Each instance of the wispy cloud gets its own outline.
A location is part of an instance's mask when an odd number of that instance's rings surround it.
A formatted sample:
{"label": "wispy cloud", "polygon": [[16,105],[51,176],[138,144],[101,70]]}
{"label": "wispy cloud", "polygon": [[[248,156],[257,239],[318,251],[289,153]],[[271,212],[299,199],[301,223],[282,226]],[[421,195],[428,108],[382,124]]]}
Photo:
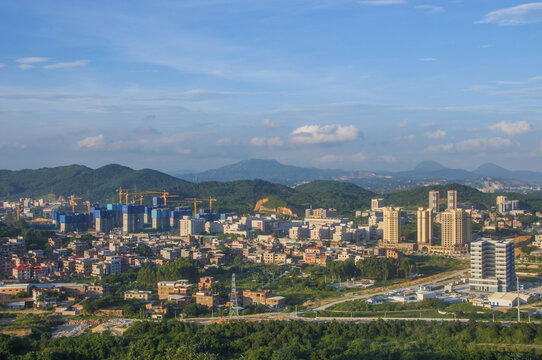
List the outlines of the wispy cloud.
{"label": "wispy cloud", "polygon": [[21,58],[17,58],[19,59],[15,60],[19,63],[24,64],[28,64],[45,62],[49,61],[49,58],[41,57],[25,57]]}
{"label": "wispy cloud", "polygon": [[445,131],[441,130],[437,130],[433,132],[425,132],[425,136],[430,139],[440,139],[446,137],[447,133]]}
{"label": "wispy cloud", "polygon": [[500,85],[522,85],[534,82],[541,81],[542,81],[542,76],[535,76],[525,80],[499,80],[493,81],[496,83]]}
{"label": "wispy cloud", "polygon": [[397,161],[396,157],[389,155],[380,155],[379,158],[383,160],[383,161],[387,163],[392,164],[396,163]]}
{"label": "wispy cloud", "polygon": [[504,121],[500,122],[490,126],[490,129],[496,132],[501,132],[506,134],[510,136],[514,135],[523,134],[532,131],[532,125],[525,121],[514,122]]}
{"label": "wispy cloud", "polygon": [[60,62],[43,66],[44,69],[62,69],[69,68],[82,67],[87,65],[88,64],[88,60],[76,60],[78,61],[66,62]]}
{"label": "wispy cloud", "polygon": [[77,142],[77,147],[83,149],[94,149],[102,147],[105,145],[105,138],[103,134],[98,134],[100,135],[85,138]]}
{"label": "wispy cloud", "polygon": [[34,67],[35,66],[28,64],[25,63],[18,65],[18,68],[24,70],[30,69]]}
{"label": "wispy cloud", "polygon": [[390,5],[403,4],[407,2],[406,0],[365,0],[360,2],[363,4],[372,5]]}
{"label": "wispy cloud", "polygon": [[361,152],[359,152],[354,154],[348,155],[338,155],[330,154],[324,155],[318,158],[317,161],[323,163],[349,162],[359,163],[367,161],[367,157],[365,153]]}
{"label": "wispy cloud", "polygon": [[430,5],[419,5],[415,6],[416,9],[423,10],[430,14],[442,12],[444,11],[444,8],[440,6]]}
{"label": "wispy cloud", "polygon": [[157,129],[152,127],[146,126],[142,126],[144,127],[137,128],[134,132],[141,135],[159,135],[162,133]]}
{"label": "wispy cloud", "polygon": [[6,64],[0,63],[0,68],[2,68],[6,66]]}
{"label": "wispy cloud", "polygon": [[250,140],[251,145],[258,146],[281,146],[284,144],[283,140],[278,137],[269,138],[265,138],[255,137]]}
{"label": "wispy cloud", "polygon": [[474,138],[465,140],[455,143],[442,144],[428,147],[423,151],[428,152],[470,152],[491,151],[495,151],[504,149],[509,147],[513,145],[510,139],[499,137],[489,138],[484,137],[480,138]]}
{"label": "wispy cloud", "polygon": [[411,135],[399,136],[395,137],[394,140],[400,142],[408,142],[410,143],[414,141],[416,137],[414,134],[409,134]]}
{"label": "wispy cloud", "polygon": [[304,125],[294,130],[290,135],[290,140],[295,143],[313,144],[322,143],[342,142],[357,139],[359,130],[355,126],[329,125],[322,126],[318,125]]}
{"label": "wispy cloud", "polygon": [[430,57],[426,57],[424,58],[420,58],[419,61],[426,62],[430,62],[437,61],[437,58]]}
{"label": "wispy cloud", "polygon": [[542,2],[535,2],[524,4],[513,7],[500,9],[486,14],[483,19],[482,19],[475,23],[484,24],[493,23],[502,26],[514,26],[538,22],[538,21],[542,21]]}
{"label": "wispy cloud", "polygon": [[280,125],[278,123],[266,118],[262,120],[261,123],[262,126],[268,128],[276,128]]}

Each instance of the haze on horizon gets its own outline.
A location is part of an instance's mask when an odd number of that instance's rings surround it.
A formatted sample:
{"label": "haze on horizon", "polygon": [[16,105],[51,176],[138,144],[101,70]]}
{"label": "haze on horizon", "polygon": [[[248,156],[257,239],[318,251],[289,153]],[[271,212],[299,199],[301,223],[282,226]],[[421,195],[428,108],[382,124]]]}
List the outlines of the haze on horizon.
{"label": "haze on horizon", "polygon": [[286,164],[323,168],[405,170],[428,158],[451,168],[473,169],[488,161],[510,169],[542,170],[542,47],[542,2],[491,0],[467,1],[419,0],[250,0],[87,2],[43,1],[0,2],[0,127],[0,169],[36,168],[76,163],[96,167],[111,163],[169,171],[209,169],[251,158],[275,159]]}

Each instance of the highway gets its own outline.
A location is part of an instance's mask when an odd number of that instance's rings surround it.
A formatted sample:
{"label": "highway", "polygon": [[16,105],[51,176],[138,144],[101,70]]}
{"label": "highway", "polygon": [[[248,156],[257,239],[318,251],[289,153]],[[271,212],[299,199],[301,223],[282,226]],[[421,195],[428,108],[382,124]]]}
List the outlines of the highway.
{"label": "highway", "polygon": [[[319,311],[324,310],[328,308],[337,304],[349,301],[364,299],[366,299],[381,295],[384,295],[392,290],[388,288],[388,289],[378,292],[367,294],[352,296],[347,296],[346,298],[337,300],[326,304],[316,308],[313,310]],[[449,275],[413,285],[413,284],[399,288],[393,289],[393,291],[397,291],[406,290],[415,286],[424,286],[448,280],[456,277],[466,273],[470,270],[469,269],[465,269],[460,271],[450,274]]]}

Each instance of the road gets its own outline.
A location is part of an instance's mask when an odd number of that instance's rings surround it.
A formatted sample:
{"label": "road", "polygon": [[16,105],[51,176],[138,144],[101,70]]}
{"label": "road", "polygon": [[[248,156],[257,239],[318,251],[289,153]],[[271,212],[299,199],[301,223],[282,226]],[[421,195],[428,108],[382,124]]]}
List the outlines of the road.
{"label": "road", "polygon": [[[381,295],[384,295],[391,290],[389,288],[379,292],[373,293],[354,296],[349,296],[346,298],[331,302],[316,308],[313,310],[319,311],[324,310],[330,307],[340,303],[356,300],[365,299]],[[466,273],[470,270],[469,269],[465,269],[460,271],[450,274],[446,276],[434,279],[421,283],[415,284],[415,286],[424,286],[448,280],[456,277]],[[397,291],[405,290],[412,287],[414,284],[410,284],[410,285],[398,288],[392,290]]]}

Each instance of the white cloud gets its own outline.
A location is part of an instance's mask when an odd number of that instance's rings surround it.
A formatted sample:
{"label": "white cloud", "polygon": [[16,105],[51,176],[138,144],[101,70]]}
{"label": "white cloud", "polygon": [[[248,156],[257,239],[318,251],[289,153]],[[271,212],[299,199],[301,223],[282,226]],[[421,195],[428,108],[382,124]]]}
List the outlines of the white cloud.
{"label": "white cloud", "polygon": [[359,152],[354,154],[348,155],[337,155],[329,154],[322,156],[317,159],[318,162],[326,163],[339,162],[352,162],[359,163],[367,161],[367,157],[363,152]]}
{"label": "white cloud", "polygon": [[389,5],[402,4],[406,3],[406,0],[363,0],[365,1],[361,1],[361,3],[369,5]]}
{"label": "white cloud", "polygon": [[269,138],[265,138],[255,137],[250,140],[251,144],[255,146],[281,146],[284,144],[283,140],[277,137]]}
{"label": "white cloud", "polygon": [[414,134],[409,134],[411,135],[402,136],[398,136],[394,138],[395,141],[402,142],[408,142],[410,143],[414,141],[416,137]]}
{"label": "white cloud", "polygon": [[105,138],[103,134],[98,134],[100,135],[85,138],[77,142],[77,146],[78,148],[91,149],[102,147],[105,145]]}
{"label": "white cloud", "polygon": [[418,5],[414,7],[417,9],[422,10],[423,10],[430,14],[435,13],[443,12],[444,10],[444,8],[439,6],[431,5]]}
{"label": "white cloud", "polygon": [[501,132],[506,134],[510,136],[520,134],[526,133],[532,130],[532,126],[526,121],[515,122],[502,121],[490,126],[490,129],[496,132]]}
{"label": "white cloud", "polygon": [[438,60],[435,58],[430,57],[426,57],[424,58],[420,58],[419,61],[424,62],[433,62]]}
{"label": "white cloud", "polygon": [[49,58],[41,57],[26,57],[22,58],[18,58],[16,61],[19,63],[26,64],[33,63],[37,63],[49,61]]}
{"label": "white cloud", "polygon": [[430,139],[439,139],[444,138],[447,134],[445,131],[441,130],[436,130],[433,132],[425,132],[425,136]]}
{"label": "white cloud", "polygon": [[509,147],[513,145],[509,139],[500,137],[496,137],[492,138],[476,138],[464,140],[456,143],[443,144],[434,146],[427,147],[424,151],[427,152],[468,152],[491,151],[501,150]]}
{"label": "white cloud", "polygon": [[232,140],[229,138],[221,138],[217,140],[216,144],[220,146],[227,146],[232,144]]}
{"label": "white cloud", "polygon": [[455,145],[456,150],[464,152],[465,151],[490,150],[499,150],[508,147],[512,146],[512,143],[509,139],[500,137],[495,137],[493,138],[477,138],[465,140],[460,142]]}
{"label": "white cloud", "polygon": [[27,64],[22,64],[18,65],[18,68],[24,70],[29,69],[34,67],[33,65]]}
{"label": "white cloud", "polygon": [[257,137],[255,137],[250,140],[250,143],[255,146],[264,146],[266,143],[266,139]]}
{"label": "white cloud", "polygon": [[392,164],[397,162],[397,160],[394,156],[388,155],[382,155],[378,157],[387,163],[388,163]]}
{"label": "white cloud", "polygon": [[291,142],[298,143],[311,144],[324,143],[339,142],[351,140],[355,140],[358,136],[359,131],[356,126],[328,125],[323,126],[317,125],[305,125],[295,129],[290,135]]}
{"label": "white cloud", "polygon": [[535,2],[514,6],[516,7],[505,8],[493,11],[485,15],[483,19],[477,22],[481,24],[493,23],[502,26],[513,26],[532,23],[542,21],[542,2]]}
{"label": "white cloud", "polygon": [[402,121],[398,123],[397,124],[396,126],[400,128],[402,128],[406,127],[407,123],[407,121],[405,120],[403,121]]}
{"label": "white cloud", "polygon": [[262,126],[268,128],[276,128],[280,125],[278,123],[266,118],[262,120],[261,123]]}
{"label": "white cloud", "polygon": [[66,62],[60,62],[44,66],[44,69],[59,69],[70,68],[86,66],[88,64],[88,60],[76,60],[78,61]]}
{"label": "white cloud", "polygon": [[6,66],[5,64],[1,63],[0,64],[0,68],[2,68]]}

